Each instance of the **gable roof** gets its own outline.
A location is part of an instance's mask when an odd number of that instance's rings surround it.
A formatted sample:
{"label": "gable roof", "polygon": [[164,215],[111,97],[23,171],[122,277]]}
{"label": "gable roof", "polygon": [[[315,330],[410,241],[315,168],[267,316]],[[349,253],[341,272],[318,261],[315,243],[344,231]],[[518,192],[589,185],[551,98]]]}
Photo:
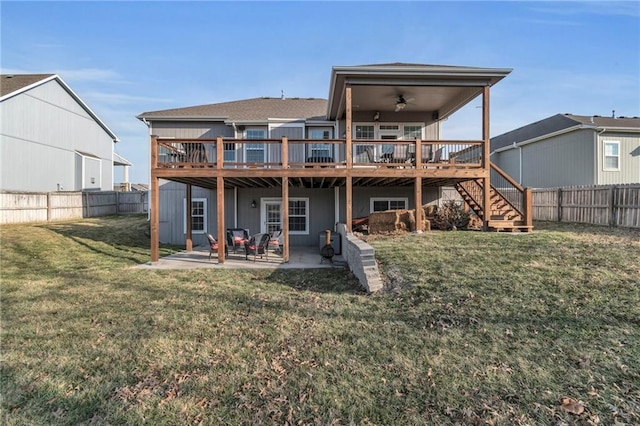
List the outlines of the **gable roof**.
{"label": "gable roof", "polygon": [[119,142],[118,138],[109,128],[67,84],[56,74],[4,74],[0,76],[0,102],[13,97],[51,81],[56,80],[60,85],[103,129],[115,142]]}
{"label": "gable roof", "polygon": [[30,86],[40,82],[45,82],[42,80],[48,80],[55,76],[55,74],[6,74],[0,76],[0,96],[4,101],[4,97],[11,94],[25,90]]}
{"label": "gable roof", "polygon": [[565,132],[578,129],[591,128],[594,130],[606,129],[611,131],[622,130],[640,131],[640,118],[636,117],[630,118],[622,117],[618,118],[594,116],[582,116],[570,114],[557,114],[502,134],[491,139],[491,150],[493,151],[510,145],[532,140],[553,134],[559,132]]}
{"label": "gable roof", "polygon": [[270,119],[313,119],[324,120],[327,102],[325,99],[313,98],[278,98],[262,97],[249,99],[211,104],[181,108],[144,112],[136,117],[140,119],[159,120],[171,120],[175,119],[190,120],[207,120],[239,123],[244,122],[266,122]]}

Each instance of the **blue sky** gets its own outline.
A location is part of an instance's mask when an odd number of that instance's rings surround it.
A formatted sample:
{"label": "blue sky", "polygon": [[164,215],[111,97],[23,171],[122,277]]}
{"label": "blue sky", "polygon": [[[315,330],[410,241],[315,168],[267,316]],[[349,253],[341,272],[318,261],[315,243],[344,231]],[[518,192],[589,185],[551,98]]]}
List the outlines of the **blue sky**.
{"label": "blue sky", "polygon": [[[148,128],[134,117],[142,112],[264,96],[279,97],[282,89],[287,97],[327,97],[331,66],[397,62],[508,68],[514,71],[491,90],[492,137],[557,113],[596,115],[640,116],[640,1],[536,2],[504,1],[432,2],[361,2],[23,2],[1,1],[1,73],[57,73],[120,138],[116,151],[134,163],[130,176],[133,183],[148,183]],[[444,138],[476,138],[479,118],[478,100],[444,124]]]}

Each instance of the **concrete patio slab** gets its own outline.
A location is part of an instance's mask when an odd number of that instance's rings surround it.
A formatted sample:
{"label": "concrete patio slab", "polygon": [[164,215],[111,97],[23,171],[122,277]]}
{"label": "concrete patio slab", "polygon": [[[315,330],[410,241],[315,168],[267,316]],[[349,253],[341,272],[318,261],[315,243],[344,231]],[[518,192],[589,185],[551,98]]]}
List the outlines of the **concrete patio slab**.
{"label": "concrete patio slab", "polygon": [[268,258],[257,256],[254,262],[252,254],[246,261],[244,253],[230,253],[223,264],[218,263],[217,255],[213,254],[210,261],[208,246],[197,246],[190,252],[182,252],[160,258],[158,262],[149,262],[145,264],[135,266],[135,268],[150,269],[185,269],[206,268],[229,269],[303,269],[326,268],[344,268],[346,263],[341,255],[334,256],[333,263],[326,261],[321,262],[321,258],[318,247],[294,247],[290,249],[289,263],[284,263],[280,255],[270,252]]}

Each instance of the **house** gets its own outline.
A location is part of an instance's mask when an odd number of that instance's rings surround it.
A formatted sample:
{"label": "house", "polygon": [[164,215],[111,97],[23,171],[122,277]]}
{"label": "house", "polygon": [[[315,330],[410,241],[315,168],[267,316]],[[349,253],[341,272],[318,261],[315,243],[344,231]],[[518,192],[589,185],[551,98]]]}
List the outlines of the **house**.
{"label": "house", "polygon": [[58,75],[51,74],[0,75],[0,190],[30,192],[71,191],[109,191],[113,189],[114,177],[114,166],[119,164],[128,167],[130,163],[118,155],[114,161],[114,146],[118,138]]}
{"label": "house", "polygon": [[[511,70],[503,69],[396,63],[358,66],[332,67],[328,99],[300,98],[258,98],[141,113],[138,117],[151,128],[151,258],[157,262],[159,241],[186,245],[189,250],[193,243],[204,244],[206,234],[225,235],[226,228],[246,228],[252,233],[283,230],[284,260],[288,260],[289,246],[317,246],[320,233],[341,223],[351,232],[353,220],[376,211],[392,209],[411,209],[438,201],[442,187],[454,186],[483,220],[487,229],[532,229],[526,208],[527,192],[517,185],[513,200],[500,202],[500,196],[489,183],[493,172],[489,159],[489,97],[491,87],[509,74]],[[476,124],[483,139],[463,141],[441,140],[440,123],[477,97],[482,97],[482,121]],[[224,263],[224,251],[219,249],[218,260]]]}
{"label": "house", "polygon": [[568,114],[557,114],[500,135],[491,139],[492,161],[524,186],[535,188],[547,188],[571,186],[640,183],[640,117],[617,117],[583,116]]}

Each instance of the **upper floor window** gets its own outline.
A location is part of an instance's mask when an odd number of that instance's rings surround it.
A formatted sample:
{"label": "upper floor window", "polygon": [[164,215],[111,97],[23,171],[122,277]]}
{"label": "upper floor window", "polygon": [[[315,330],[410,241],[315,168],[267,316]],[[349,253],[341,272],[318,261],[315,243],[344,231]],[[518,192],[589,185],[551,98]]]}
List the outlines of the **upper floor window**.
{"label": "upper floor window", "polygon": [[247,129],[245,132],[245,138],[248,139],[264,139],[266,136],[266,131],[263,129]]}
{"label": "upper floor window", "polygon": [[619,141],[604,141],[604,170],[614,171],[619,169]]}
{"label": "upper floor window", "polygon": [[[331,158],[331,145],[324,143],[315,143],[309,145],[308,149],[309,149],[308,157],[319,158]],[[330,139],[330,130],[315,129],[311,129],[309,132],[309,139]]]}
{"label": "upper floor window", "polygon": [[373,125],[356,125],[355,128],[355,139],[374,139],[375,136],[374,127]]}
{"label": "upper floor window", "polygon": [[403,139],[405,140],[409,140],[422,139],[422,126],[418,125],[405,125],[404,128]]}
{"label": "upper floor window", "polygon": [[[251,163],[258,163],[265,162],[266,158],[266,144],[262,143],[246,143],[245,146],[245,154],[246,162]],[[245,139],[262,139],[266,138],[266,130],[262,129],[247,129],[245,132]]]}

